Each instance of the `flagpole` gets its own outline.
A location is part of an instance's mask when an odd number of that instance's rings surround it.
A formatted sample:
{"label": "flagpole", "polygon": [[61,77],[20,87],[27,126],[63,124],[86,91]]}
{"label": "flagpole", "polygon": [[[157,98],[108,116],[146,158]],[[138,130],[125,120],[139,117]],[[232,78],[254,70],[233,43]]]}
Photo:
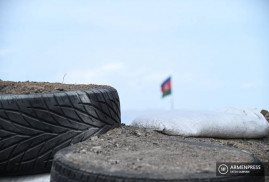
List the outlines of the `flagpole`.
{"label": "flagpole", "polygon": [[171,98],[171,110],[175,109],[174,108],[173,93],[172,91]]}
{"label": "flagpole", "polygon": [[[173,95],[172,86],[171,89],[171,110],[175,109],[174,108],[174,104]],[[170,75],[171,80],[172,79],[172,75]]]}

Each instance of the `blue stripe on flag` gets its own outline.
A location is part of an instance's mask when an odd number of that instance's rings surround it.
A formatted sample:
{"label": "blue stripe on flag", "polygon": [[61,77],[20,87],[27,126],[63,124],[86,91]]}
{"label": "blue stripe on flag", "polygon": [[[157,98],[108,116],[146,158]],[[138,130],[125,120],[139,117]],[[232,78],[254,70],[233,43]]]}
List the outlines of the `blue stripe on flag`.
{"label": "blue stripe on flag", "polygon": [[169,77],[162,83],[161,87],[162,87],[167,83],[171,81],[171,77]]}

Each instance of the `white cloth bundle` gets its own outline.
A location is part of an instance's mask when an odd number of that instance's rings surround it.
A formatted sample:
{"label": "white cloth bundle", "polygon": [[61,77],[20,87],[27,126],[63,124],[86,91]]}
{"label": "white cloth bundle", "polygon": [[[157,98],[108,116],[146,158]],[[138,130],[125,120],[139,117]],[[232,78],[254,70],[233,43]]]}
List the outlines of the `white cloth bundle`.
{"label": "white cloth bundle", "polygon": [[192,136],[201,137],[231,138],[260,138],[265,136],[269,134],[269,124],[262,114],[255,109],[240,109],[231,108],[221,111],[198,111],[180,110],[157,112],[148,113],[136,118],[131,125],[141,127],[162,131],[167,134],[172,135]]}

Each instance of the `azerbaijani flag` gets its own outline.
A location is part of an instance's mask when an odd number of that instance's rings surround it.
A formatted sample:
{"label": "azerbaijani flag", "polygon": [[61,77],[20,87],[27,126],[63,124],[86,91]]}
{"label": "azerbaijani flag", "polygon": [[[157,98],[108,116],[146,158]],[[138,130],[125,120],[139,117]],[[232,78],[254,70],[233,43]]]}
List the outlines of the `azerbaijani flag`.
{"label": "azerbaijani flag", "polygon": [[168,95],[172,94],[172,90],[171,77],[168,78],[162,83],[161,88],[162,93],[162,97],[164,97]]}

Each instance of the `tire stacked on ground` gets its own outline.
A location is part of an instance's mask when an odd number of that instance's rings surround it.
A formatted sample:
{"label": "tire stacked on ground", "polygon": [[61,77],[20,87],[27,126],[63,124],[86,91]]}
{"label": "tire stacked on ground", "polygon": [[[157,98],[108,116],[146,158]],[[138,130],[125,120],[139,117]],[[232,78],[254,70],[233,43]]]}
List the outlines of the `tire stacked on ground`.
{"label": "tire stacked on ground", "polygon": [[242,175],[244,176],[237,175],[217,176],[216,171],[218,170],[214,167],[215,161],[224,160],[247,161],[248,164],[262,164],[259,159],[252,154],[234,147],[227,146],[216,144],[209,142],[202,142],[192,141],[188,139],[172,137],[156,132],[148,131],[144,129],[127,126],[121,126],[121,127],[111,130],[105,135],[102,135],[98,138],[85,141],[61,150],[55,155],[51,172],[51,182],[145,182],[143,181],[152,182],[216,182],[264,182],[265,178],[262,172],[258,176]]}
{"label": "tire stacked on ground", "polygon": [[154,173],[146,175],[148,176],[132,175],[127,174],[124,172],[115,172],[115,174],[108,169],[101,169],[97,167],[87,168],[80,165],[73,164],[66,156],[71,154],[77,149],[73,147],[71,148],[67,148],[60,151],[56,154],[53,164],[51,174],[51,182],[92,182],[90,181],[99,182],[145,182],[143,181],[152,182],[255,182],[265,182],[265,176],[232,176],[222,177],[214,176],[206,177],[188,178],[170,179],[169,175],[155,178]]}
{"label": "tire stacked on ground", "polygon": [[24,95],[0,95],[0,176],[15,175],[20,175],[40,173],[50,171],[54,154],[61,149],[71,145],[85,140],[92,136],[102,134],[112,128],[120,126],[121,119],[120,116],[120,103],[117,91],[111,87],[105,88],[96,88],[88,90],[68,91],[53,93],[44,93]]}

